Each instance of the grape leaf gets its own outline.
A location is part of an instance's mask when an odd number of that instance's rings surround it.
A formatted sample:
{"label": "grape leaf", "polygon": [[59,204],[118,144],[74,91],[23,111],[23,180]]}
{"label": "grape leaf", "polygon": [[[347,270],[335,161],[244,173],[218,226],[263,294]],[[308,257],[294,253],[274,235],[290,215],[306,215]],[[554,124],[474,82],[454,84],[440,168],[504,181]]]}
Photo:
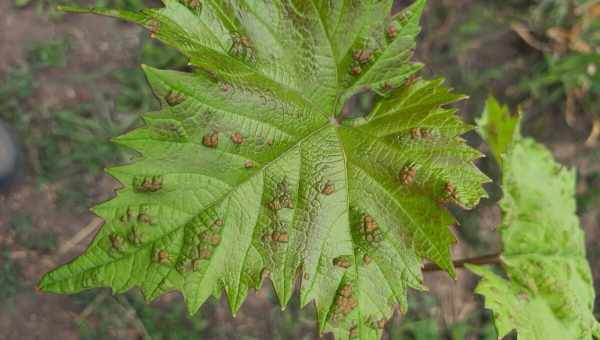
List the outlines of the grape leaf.
{"label": "grape leaf", "polygon": [[489,97],[486,102],[482,116],[477,121],[477,129],[479,133],[485,140],[489,146],[494,157],[500,164],[502,161],[502,155],[506,153],[512,142],[520,137],[520,133],[519,129],[520,119],[519,115],[511,115],[507,106],[503,106],[493,97]]}
{"label": "grape leaf", "polygon": [[489,100],[483,117],[480,121],[480,130],[495,152],[503,157],[503,184],[504,197],[500,203],[503,215],[500,231],[503,244],[502,261],[508,280],[486,267],[469,266],[470,270],[483,277],[475,291],[486,298],[486,306],[494,312],[495,323],[500,337],[504,337],[515,328],[521,340],[562,339],[589,339],[600,336],[600,326],[593,317],[594,293],[591,271],[586,260],[584,235],[575,212],[575,171],[566,169],[555,162],[550,152],[542,145],[529,138],[521,138],[519,117],[510,115],[508,109],[499,105],[495,100]]}
{"label": "grape leaf", "polygon": [[[443,106],[463,98],[443,86],[443,80],[419,80],[415,73],[422,67],[410,61],[426,0],[419,0],[398,15],[390,16],[392,0],[298,1],[184,1],[164,0],[165,8],[129,12],[95,8],[65,10],[114,16],[143,25],[153,36],[188,56],[193,72],[164,71],[144,66],[148,81],[164,106],[161,111],[144,115],[144,126],[114,140],[140,153],[135,162],[107,170],[123,185],[114,199],[92,210],[106,221],[85,254],[46,275],[38,285],[46,292],[70,293],[106,285],[118,294],[138,285],[149,301],[171,290],[181,291],[192,314],[208,299],[225,291],[233,314],[237,313],[250,288],[257,288],[269,276],[282,307],[287,304],[299,279],[302,306],[314,300],[320,332],[333,332],[340,338],[376,339],[396,304],[406,311],[406,290],[410,287],[422,289],[422,259],[429,259],[454,276],[449,247],[456,240],[449,228],[456,221],[443,205],[453,202],[470,209],[486,194],[480,185],[488,179],[472,164],[481,154],[467,146],[459,136],[472,129]],[[342,107],[347,99],[366,88],[379,94],[377,105],[367,117],[343,120]]]}

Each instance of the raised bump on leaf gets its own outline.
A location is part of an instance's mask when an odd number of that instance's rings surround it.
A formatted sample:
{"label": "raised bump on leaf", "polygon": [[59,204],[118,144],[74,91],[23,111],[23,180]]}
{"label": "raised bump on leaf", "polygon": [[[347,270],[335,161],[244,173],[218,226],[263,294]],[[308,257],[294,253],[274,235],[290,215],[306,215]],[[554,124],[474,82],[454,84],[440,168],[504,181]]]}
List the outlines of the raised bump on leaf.
{"label": "raised bump on leaf", "polygon": [[[404,15],[389,17],[392,0],[330,1],[324,7],[310,1],[294,1],[291,7],[276,1],[202,1],[202,11],[192,9],[190,1],[164,0],[165,7],[135,12],[94,9],[90,12],[119,17],[148,27],[153,20],[159,23],[156,38],[186,55],[194,72],[163,71],[142,66],[156,96],[163,99],[163,110],[145,115],[144,126],[114,140],[140,154],[131,164],[110,169],[110,173],[124,185],[115,199],[93,210],[107,222],[83,256],[45,276],[39,287],[47,291],[74,292],[86,288],[112,286],[116,293],[138,286],[148,300],[173,290],[181,291],[191,314],[211,296],[225,291],[233,314],[239,309],[250,289],[259,287],[268,272],[280,304],[286,305],[294,291],[297,277],[303,275],[300,296],[302,306],[314,300],[320,332],[332,332],[344,339],[354,332],[364,340],[382,335],[376,321],[391,317],[396,303],[405,312],[407,287],[423,289],[420,264],[426,257],[453,275],[449,247],[455,239],[447,226],[456,222],[445,208],[438,206],[431,192],[441,193],[444,182],[451,181],[460,189],[464,206],[473,207],[485,194],[480,185],[487,180],[471,163],[479,156],[459,136],[472,128],[443,107],[463,97],[450,92],[440,80],[419,80],[414,75],[423,65],[410,62],[425,0],[417,0]],[[366,88],[386,92],[361,124],[340,119],[340,110],[347,99]],[[408,162],[419,164],[419,189],[399,186],[399,171]],[[135,179],[162,175],[161,189],[154,194],[136,191]],[[128,244],[125,252],[107,252],[114,228],[121,228]],[[435,138],[410,139],[411,127],[435,132]],[[154,248],[170,253],[168,265],[153,261]],[[237,144],[235,132],[247,138],[242,144]],[[255,164],[250,170],[243,165],[250,160]],[[347,294],[345,286],[352,286],[352,295]],[[358,65],[361,72],[351,72]]]}

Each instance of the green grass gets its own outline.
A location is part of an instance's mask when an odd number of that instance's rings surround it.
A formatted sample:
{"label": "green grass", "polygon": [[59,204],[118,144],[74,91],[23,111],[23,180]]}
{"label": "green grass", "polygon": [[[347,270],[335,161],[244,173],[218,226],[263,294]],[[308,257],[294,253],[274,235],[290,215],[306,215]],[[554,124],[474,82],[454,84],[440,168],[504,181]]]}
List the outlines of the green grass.
{"label": "green grass", "polygon": [[14,262],[7,251],[0,254],[0,302],[4,303],[5,302],[15,296],[20,288],[20,284],[16,267]]}
{"label": "green grass", "polygon": [[15,236],[15,240],[17,244],[28,249],[44,252],[49,252],[56,249],[57,243],[56,235],[51,232],[39,230],[35,228],[32,222],[31,216],[22,214],[18,214],[11,219],[10,224]]}
{"label": "green grass", "polygon": [[148,5],[156,4],[156,2],[151,0],[13,0],[14,5],[18,8],[34,7],[38,15],[43,16],[47,16],[54,19],[59,19],[63,17],[64,13],[58,10],[57,7],[62,5],[77,6],[86,6],[107,7],[118,8],[116,9],[138,10]]}

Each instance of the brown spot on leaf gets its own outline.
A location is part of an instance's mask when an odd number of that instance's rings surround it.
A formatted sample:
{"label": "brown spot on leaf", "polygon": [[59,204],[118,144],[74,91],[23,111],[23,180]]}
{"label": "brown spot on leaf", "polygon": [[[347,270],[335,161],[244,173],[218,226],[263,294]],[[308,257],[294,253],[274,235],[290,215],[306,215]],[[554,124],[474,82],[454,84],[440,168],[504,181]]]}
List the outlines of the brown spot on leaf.
{"label": "brown spot on leaf", "polygon": [[[162,188],[163,180],[163,176],[149,176],[141,178],[139,177],[134,177],[133,184],[134,191],[139,192],[156,192]],[[132,216],[128,216],[129,222],[132,218]]]}
{"label": "brown spot on leaf", "polygon": [[221,239],[220,235],[216,234],[214,234],[210,237],[210,241],[213,246],[216,246],[220,244],[221,240]]}
{"label": "brown spot on leaf", "polygon": [[254,167],[254,162],[250,160],[246,160],[244,163],[244,168],[249,169]]}
{"label": "brown spot on leaf", "polygon": [[231,141],[235,144],[239,145],[243,143],[244,142],[244,138],[243,137],[239,132],[235,132],[235,133],[231,135]]}
{"label": "brown spot on leaf", "polygon": [[373,52],[367,49],[361,49],[356,51],[353,54],[353,59],[357,62],[361,64],[363,64],[367,63],[373,59]]}
{"label": "brown spot on leaf", "polygon": [[224,225],[224,220],[221,218],[219,218],[215,220],[214,225],[220,227]]}
{"label": "brown spot on leaf", "polygon": [[450,199],[454,200],[458,200],[459,198],[459,194],[455,186],[451,182],[447,182],[444,190],[445,200],[450,200]]}
{"label": "brown spot on leaf", "polygon": [[156,262],[164,264],[169,262],[170,257],[169,253],[165,250],[160,250],[156,252],[155,256],[155,260]]}
{"label": "brown spot on leaf", "polygon": [[153,34],[158,34],[160,30],[160,23],[159,21],[155,19],[151,19],[146,23],[146,27],[150,33],[151,32]]}
{"label": "brown spot on leaf", "polygon": [[344,285],[340,290],[340,295],[346,297],[351,297],[352,295],[352,286],[348,285]]}
{"label": "brown spot on leaf", "polygon": [[329,182],[323,187],[323,188],[321,191],[322,194],[326,195],[330,195],[334,193],[335,192],[335,188],[333,184]]}
{"label": "brown spot on leaf", "polygon": [[416,176],[417,172],[415,166],[411,165],[406,165],[408,166],[404,166],[400,173],[399,177],[402,184],[407,185],[411,184],[414,180]]}
{"label": "brown spot on leaf", "polygon": [[413,139],[420,139],[422,137],[421,134],[421,130],[418,128],[411,128],[410,132]]}
{"label": "brown spot on leaf", "polygon": [[344,256],[341,256],[334,259],[333,262],[334,265],[343,268],[347,268],[351,267],[352,263],[351,262],[348,258]]}
{"label": "brown spot on leaf", "polygon": [[388,38],[392,39],[396,37],[398,33],[396,26],[394,24],[390,24],[387,28],[386,30],[386,34]]}
{"label": "brown spot on leaf", "polygon": [[369,214],[365,213],[364,215],[363,213],[363,225],[365,233],[369,233],[374,231],[378,229],[379,227],[377,223]]}
{"label": "brown spot on leaf", "polygon": [[363,263],[366,265],[370,264],[372,260],[370,256],[366,254],[363,257]]}
{"label": "brown spot on leaf", "polygon": [[199,258],[205,260],[205,259],[209,259],[212,255],[212,251],[211,250],[207,248],[202,247],[198,249]]}
{"label": "brown spot on leaf", "polygon": [[136,245],[140,245],[142,242],[142,236],[138,228],[134,226],[131,231],[128,238],[130,242]]}
{"label": "brown spot on leaf", "polygon": [[174,91],[169,91],[167,95],[165,96],[165,100],[169,106],[175,106],[181,103],[186,99],[184,95],[176,92]]}
{"label": "brown spot on leaf", "polygon": [[144,213],[140,213],[138,216],[138,222],[142,224],[152,224],[152,220],[149,215],[148,215]]}
{"label": "brown spot on leaf", "polygon": [[194,10],[198,10],[201,9],[202,5],[202,4],[201,0],[187,0],[188,7]]}
{"label": "brown spot on leaf", "polygon": [[111,243],[111,245],[114,250],[121,251],[124,249],[125,241],[120,235],[114,233],[109,236],[109,239]]}
{"label": "brown spot on leaf", "polygon": [[286,207],[290,209],[293,209],[294,206],[292,201],[290,197],[286,194],[282,194],[279,198],[279,201],[282,207]]}
{"label": "brown spot on leaf", "polygon": [[213,132],[203,136],[202,142],[204,146],[213,148],[217,146],[218,145],[219,135],[218,137],[218,132]]}
{"label": "brown spot on leaf", "polygon": [[271,236],[271,239],[274,241],[282,243],[286,243],[289,241],[289,237],[288,233],[282,232],[273,232]]}
{"label": "brown spot on leaf", "polygon": [[351,73],[353,76],[357,76],[361,74],[362,73],[362,69],[361,66],[357,65],[353,67],[352,66]]}
{"label": "brown spot on leaf", "polygon": [[240,40],[241,45],[247,48],[252,48],[252,44],[250,38],[246,36],[242,36],[241,35]]}

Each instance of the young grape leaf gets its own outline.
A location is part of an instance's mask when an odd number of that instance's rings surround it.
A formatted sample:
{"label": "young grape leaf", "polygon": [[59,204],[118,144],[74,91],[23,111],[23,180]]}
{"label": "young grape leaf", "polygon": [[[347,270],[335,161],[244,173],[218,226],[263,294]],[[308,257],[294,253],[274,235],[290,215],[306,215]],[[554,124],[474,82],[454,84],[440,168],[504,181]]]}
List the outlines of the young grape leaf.
{"label": "young grape leaf", "polygon": [[497,161],[501,164],[503,156],[514,141],[520,137],[520,131],[519,129],[520,119],[519,115],[511,115],[507,106],[503,106],[493,97],[489,97],[486,102],[482,116],[477,121],[477,130],[489,146],[493,155]]}
{"label": "young grape leaf", "polygon": [[[84,255],[46,275],[38,285],[46,292],[70,293],[106,285],[118,294],[138,285],[149,301],[171,290],[181,291],[192,314],[212,295],[219,296],[224,289],[233,313],[237,312],[250,289],[260,287],[264,278],[269,277],[282,306],[286,305],[299,278],[302,305],[315,301],[320,332],[333,332],[340,338],[376,339],[396,304],[406,311],[406,290],[410,287],[422,289],[421,261],[426,257],[454,276],[449,247],[456,240],[449,228],[456,221],[443,205],[453,202],[470,209],[486,194],[480,185],[488,180],[472,163],[481,153],[467,146],[459,136],[472,128],[443,106],[463,98],[444,87],[441,80],[418,80],[415,75],[421,66],[410,61],[426,0],[419,0],[399,15],[389,16],[393,0],[297,1],[163,1],[166,7],[135,12],[66,8],[76,12],[89,12],[118,17],[143,25],[158,39],[186,54],[195,70],[188,73],[144,68],[149,82],[164,107],[161,111],[144,115],[145,125],[115,140],[120,144],[140,152],[134,163],[107,170],[124,185],[116,198],[93,209],[106,222]],[[381,95],[375,109],[364,119],[344,120],[340,113],[346,99],[367,88]]]}
{"label": "young grape leaf", "polygon": [[[528,138],[522,138],[519,132],[520,126],[518,117],[511,117],[507,108],[499,106],[495,100],[489,100],[480,128],[483,137],[488,140],[495,154],[502,155],[503,183],[504,197],[500,203],[504,218],[500,227],[503,244],[502,260],[508,279],[502,277],[488,268],[469,266],[470,270],[483,277],[475,291],[486,297],[486,306],[494,312],[495,324],[501,338],[516,329],[520,340],[561,339],[589,339],[600,336],[600,326],[593,317],[594,293],[591,272],[585,256],[584,235],[575,212],[575,171],[566,169],[555,162],[550,152],[543,146]],[[510,143],[496,141],[511,139]]]}

